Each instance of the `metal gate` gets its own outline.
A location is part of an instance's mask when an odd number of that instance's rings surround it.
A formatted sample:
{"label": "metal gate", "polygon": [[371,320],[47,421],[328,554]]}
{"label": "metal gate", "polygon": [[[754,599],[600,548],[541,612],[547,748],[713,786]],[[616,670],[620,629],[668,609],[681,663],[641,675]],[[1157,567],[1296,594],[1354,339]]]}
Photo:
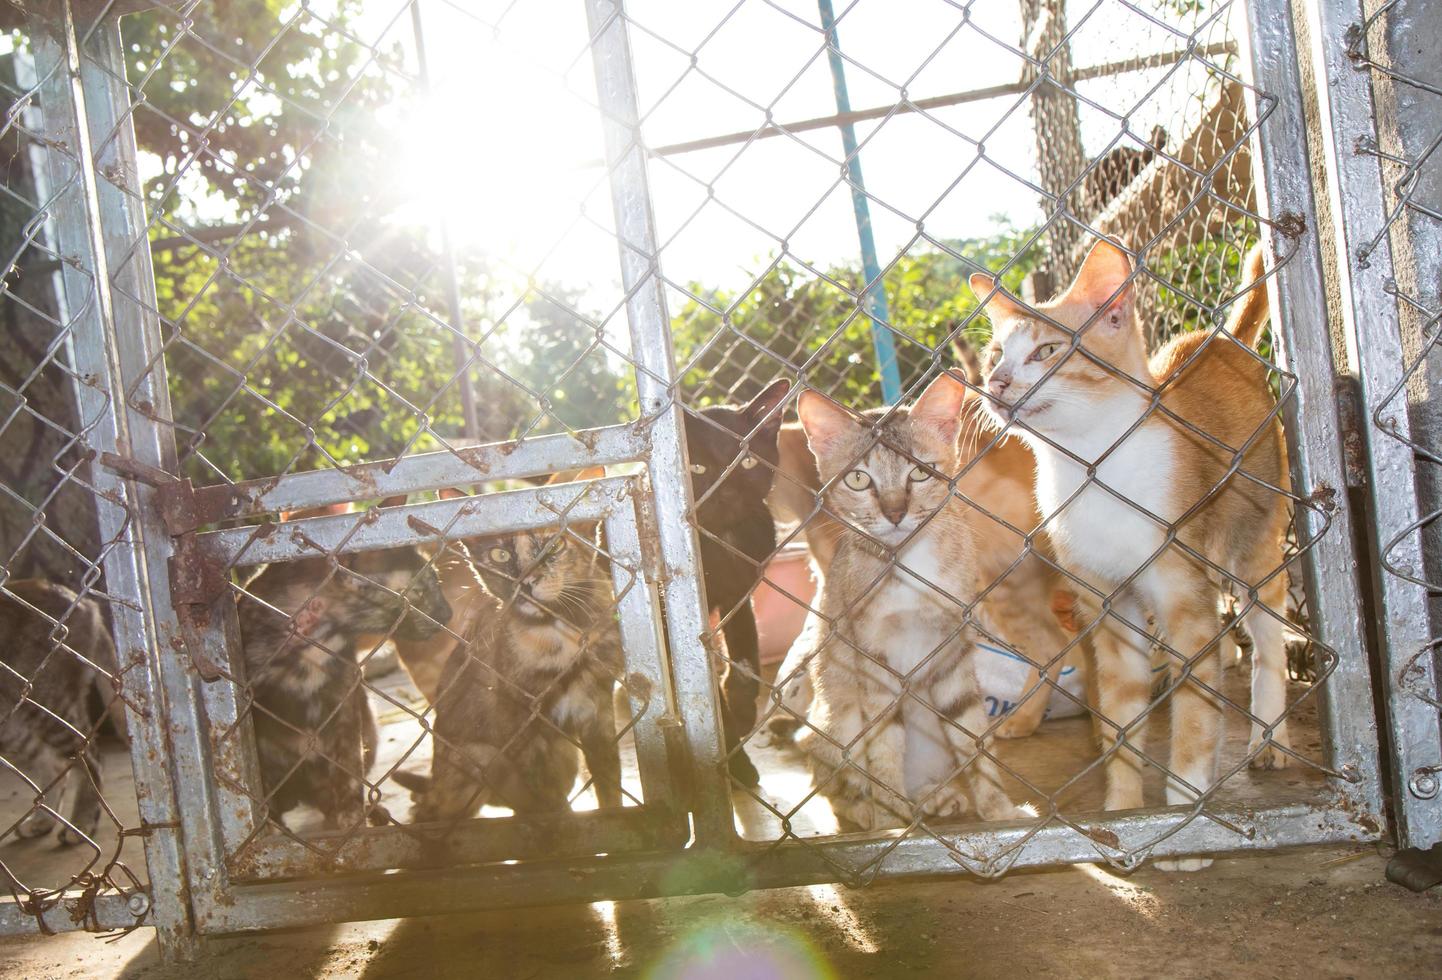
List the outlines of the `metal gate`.
{"label": "metal gate", "polygon": [[[504,906],[681,894],[1083,862],[1109,864],[1382,837],[1387,827],[1364,602],[1373,585],[1363,540],[1377,548],[1379,651],[1393,742],[1397,828],[1410,844],[1437,841],[1442,766],[1428,601],[1430,502],[1426,359],[1436,321],[1435,200],[1425,197],[1436,130],[1436,81],[1406,73],[1377,51],[1406,5],[1386,3],[1365,24],[1349,2],[1307,5],[1314,64],[1286,2],[1196,5],[1022,2],[1023,44],[997,37],[970,4],[950,6],[952,37],[1004,51],[1021,80],[930,99],[915,94],[938,48],[901,82],[845,52],[842,36],[865,31],[858,4],[814,22],[783,5],[760,4],[777,34],[797,30],[798,65],[828,64],[838,113],[790,122],[782,93],[752,93],[707,68],[703,50],[743,17],[738,6],[704,30],[616,0],[588,0],[556,10],[553,76],[594,115],[603,151],[571,225],[616,251],[621,276],[589,312],[541,279],[548,251],[490,319],[463,303],[453,217],[430,215],[437,240],[383,268],[336,200],[372,192],[343,179],[371,157],[327,173],[336,197],[298,191],[357,118],[341,111],[366,74],[430,86],[418,0],[394,6],[368,43],[335,11],[281,10],[271,39],[224,38],[201,4],[161,5],[138,78],[119,20],[137,4],[36,4],[8,60],[5,298],[29,342],[3,386],[10,400],[0,434],[23,432],[46,473],[6,476],[5,593],[22,574],[68,581],[74,600],[60,613],[38,608],[54,663],[82,663],[123,708],[138,805],[134,822],[116,816],[113,853],[86,833],[82,869],[45,886],[6,866],[13,899],[0,907],[2,932],[154,927],[175,954],[202,934]],[[779,581],[774,562],[830,512],[817,487],[735,606],[709,610],[699,554],[736,549],[701,517],[715,489],[692,486],[709,403],[748,401],[780,376],[794,389],[761,404],[719,479],[762,465],[795,484],[758,440],[807,387],[860,407],[912,401],[947,372],[946,345],[981,327],[974,302],[907,321],[900,258],[914,250],[1000,278],[1036,304],[1062,288],[1091,239],[1121,239],[1151,340],[1220,326],[1236,296],[1245,242],[1263,243],[1273,317],[1265,370],[1285,434],[1291,482],[1262,488],[1290,511],[1289,549],[1261,581],[1240,581],[1207,649],[1252,647],[1239,622],[1287,622],[1295,664],[1280,716],[1261,716],[1235,677],[1202,671],[1206,651],[1177,650],[1149,623],[1125,622],[1167,667],[1146,710],[1118,722],[1063,688],[1059,665],[1093,639],[1096,622],[1053,651],[1017,650],[972,615],[985,599],[950,599],[995,652],[1042,670],[1020,701],[1060,695],[1079,709],[1066,744],[963,730],[975,750],[950,778],[971,778],[987,759],[1035,812],[992,824],[915,808],[894,826],[848,828],[816,816],[839,775],[893,792],[866,764],[793,699],[806,665],[763,670],[733,653],[761,589],[815,619],[820,602]],[[580,648],[615,683],[620,799],[609,803],[587,744],[588,775],[562,812],[449,819],[434,827],[394,819],[396,775],[451,747],[434,698],[406,697],[366,672],[406,629],[473,645],[454,601],[434,599],[458,541],[539,566],[563,548],[593,570],[600,609]],[[970,164],[1024,183],[1042,204],[1041,222],[996,255],[936,236],[933,203],[912,211],[864,183],[861,157],[885,151],[875,132],[908,115],[966,144]],[[767,139],[815,156],[823,170],[806,193],[849,201],[862,245],[859,280],[808,264],[798,240],[817,202],[786,231],[726,199],[734,162]],[[348,588],[358,610],[394,611],[335,650],[304,640],[343,666],[343,690],[312,731],[279,713],[240,635],[260,623],[295,642],[304,611]],[[1141,740],[1155,713],[1196,696],[1239,735],[1210,785],[1185,785],[1184,800],[1108,815],[1091,792],[1116,760],[1178,778]],[[762,231],[777,250],[729,294],[667,276],[667,262],[703,214]],[[59,786],[89,779],[104,720],[45,707],[67,731],[69,765],[48,785],[13,743],[2,748],[31,814],[59,815]],[[642,133],[693,85],[708,85],[747,107],[755,126],[739,133],[652,147]],[[553,377],[499,354],[525,301],[550,306],[581,336]],[[291,827],[283,788],[315,761],[355,797],[317,827]],[[1110,15],[1165,43],[1142,57],[1089,68],[1071,64],[1090,29]],[[575,379],[623,366],[618,421],[582,429],[569,414]],[[1133,127],[1147,98],[1193,69],[1203,80],[1153,142]],[[794,728],[832,742],[842,761],[811,779],[766,764],[796,758]],[[1014,563],[1043,559],[1059,584],[1113,603],[1042,547],[1040,528],[1006,525],[1022,541]],[[273,131],[294,104],[303,121],[286,153],[246,159],[239,123]],[[76,640],[81,602],[103,604],[118,656],[108,667]],[[1029,114],[1041,162],[1034,176],[1009,170],[1004,126]],[[1089,94],[1091,80],[1147,69],[1136,106],[1104,106]],[[662,164],[700,203],[659,213],[648,184]],[[284,424],[266,472],[237,470],[238,444]],[[982,135],[960,131],[943,109],[1010,99]],[[220,351],[205,324],[238,311],[255,319],[245,343]],[[896,88],[888,107],[851,109],[847,73]],[[185,77],[219,86],[211,116],[175,109]],[[368,745],[321,738],[378,710],[390,718]],[[872,217],[911,227],[897,258],[879,262]],[[316,405],[287,402],[271,379],[285,372],[314,379]],[[638,79],[635,45],[662,51],[674,74]],[[721,147],[735,152],[701,176],[669,159]],[[172,143],[159,174],[136,141],[158,127]],[[733,683],[760,707],[743,725],[725,713]],[[275,259],[311,261],[302,280],[275,287]],[[130,838],[143,839],[148,886],[120,858]],[[395,367],[418,336],[431,379]],[[1361,375],[1365,434],[1342,382],[1353,367]],[[501,39],[513,11],[464,13]],[[594,633],[613,621],[620,660],[603,662]],[[155,80],[169,58],[197,65],[167,89]],[[1295,600],[1271,609],[1258,593],[1287,581]],[[806,142],[817,129],[841,136],[841,157]],[[267,737],[296,756],[268,775]],[[1099,117],[1111,128],[1098,154],[1082,145]],[[300,580],[307,591],[288,607],[273,582]],[[325,53],[274,67],[290,43]],[[36,705],[40,674],[9,665]],[[1396,121],[1410,111],[1432,122],[1430,138]],[[404,51],[382,43],[399,24],[415,31]],[[1076,767],[1056,774],[1034,765],[1043,751]],[[339,98],[321,97],[327,70],[344,77]],[[38,560],[39,540],[63,554],[62,568]],[[59,522],[72,497],[95,515]],[[756,782],[737,764],[747,753],[764,762]],[[332,288],[331,317],[306,304]],[[1221,482],[1245,477],[1240,448]],[[1319,205],[1314,164],[1335,195]],[[1105,750],[1080,751],[1097,723]],[[1412,266],[1392,270],[1403,234]],[[396,554],[420,556],[387,579]],[[1249,771],[1268,758],[1290,774]]]}

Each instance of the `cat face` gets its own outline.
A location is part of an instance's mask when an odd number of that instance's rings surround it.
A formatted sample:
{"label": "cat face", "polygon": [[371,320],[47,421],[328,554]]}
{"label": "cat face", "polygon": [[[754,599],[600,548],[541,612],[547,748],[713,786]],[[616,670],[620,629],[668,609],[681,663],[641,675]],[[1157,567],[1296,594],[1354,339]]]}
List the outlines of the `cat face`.
{"label": "cat face", "polygon": [[885,410],[872,410],[859,418],[817,391],[803,392],[797,405],[802,423],[816,459],[828,509],[879,542],[893,547],[904,541],[948,500],[950,493],[949,477],[957,470],[960,415],[967,389],[948,374],[942,374],[926,390],[909,410],[898,411],[884,422]]}
{"label": "cat face", "polygon": [[1087,409],[1109,392],[1130,387],[1125,379],[1102,365],[1110,365],[1131,378],[1146,379],[1145,345],[1134,311],[1131,262],[1125,252],[1105,240],[1096,243],[1071,286],[1058,298],[1031,309],[998,292],[993,278],[980,274],[970,277],[971,289],[985,304],[993,325],[993,337],[981,361],[988,396],[984,407],[1002,425],[1016,419],[1037,432],[1062,432],[1087,422]]}
{"label": "cat face", "polygon": [[330,604],[327,614],[340,619],[351,632],[386,634],[400,640],[423,640],[433,635],[451,619],[452,611],[442,592],[440,581],[430,563],[415,548],[396,548],[357,554],[346,558],[327,591]]}
{"label": "cat face", "polygon": [[606,585],[596,544],[596,526],[578,525],[565,530],[531,531],[473,539],[468,543],[474,563],[487,589],[500,599],[511,615],[528,625],[541,626],[560,623],[583,629],[590,625],[600,591]]}
{"label": "cat face", "polygon": [[[773,383],[744,407],[710,406],[684,418],[694,500],[703,515],[726,516],[765,506],[764,501],[772,486],[774,471],[778,464],[777,438],[781,422],[781,412],[776,410],[790,390],[790,382],[784,379]],[[722,474],[740,455],[740,461],[722,481]]]}

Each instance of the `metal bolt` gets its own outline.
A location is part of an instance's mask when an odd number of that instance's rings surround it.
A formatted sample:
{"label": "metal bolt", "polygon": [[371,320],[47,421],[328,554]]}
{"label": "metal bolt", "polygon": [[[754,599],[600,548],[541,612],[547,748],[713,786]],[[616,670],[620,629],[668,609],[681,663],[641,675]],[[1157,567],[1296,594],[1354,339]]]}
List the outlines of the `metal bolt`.
{"label": "metal bolt", "polygon": [[148,894],[141,892],[136,892],[129,896],[127,902],[127,906],[130,912],[136,916],[143,916],[150,910],[151,904]]}
{"label": "metal bolt", "polygon": [[216,870],[212,867],[204,869],[203,876],[206,880],[211,880],[215,878],[216,874]]}
{"label": "metal bolt", "polygon": [[1418,769],[1412,776],[1408,783],[1409,790],[1416,798],[1426,800],[1434,798],[1439,793],[1439,782],[1434,772],[1427,769]]}

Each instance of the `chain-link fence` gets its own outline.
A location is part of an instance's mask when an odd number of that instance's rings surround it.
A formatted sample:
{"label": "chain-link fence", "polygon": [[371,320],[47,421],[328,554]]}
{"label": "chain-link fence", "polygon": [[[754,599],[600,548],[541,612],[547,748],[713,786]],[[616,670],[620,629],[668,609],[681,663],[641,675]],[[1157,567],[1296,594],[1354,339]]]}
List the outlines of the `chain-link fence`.
{"label": "chain-link fence", "polygon": [[[1381,835],[1382,799],[1339,409],[1291,16],[1286,4],[1039,0],[899,10],[886,3],[468,3],[339,0],[324,4],[37,4],[9,36],[5,100],[6,395],[0,536],[19,652],[5,658],[11,838],[58,826],[65,852],[17,844],[5,929],[157,925],[173,950],[194,934],[513,904],[641,896],[1073,862],[1204,864],[1206,854]],[[121,803],[128,740],[137,802]],[[153,889],[131,872],[141,838]]]}

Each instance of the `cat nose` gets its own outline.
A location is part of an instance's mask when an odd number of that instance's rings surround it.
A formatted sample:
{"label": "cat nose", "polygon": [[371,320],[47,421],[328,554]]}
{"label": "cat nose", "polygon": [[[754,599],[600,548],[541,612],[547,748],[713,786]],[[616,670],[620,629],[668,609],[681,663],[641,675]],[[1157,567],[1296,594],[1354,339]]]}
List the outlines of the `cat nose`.
{"label": "cat nose", "polygon": [[1010,386],[1012,381],[1011,373],[995,372],[988,381],[988,388],[991,394],[995,397],[1001,397]]}
{"label": "cat nose", "polygon": [[899,526],[906,515],[907,510],[905,501],[889,503],[883,502],[881,505],[882,514],[895,526]]}

